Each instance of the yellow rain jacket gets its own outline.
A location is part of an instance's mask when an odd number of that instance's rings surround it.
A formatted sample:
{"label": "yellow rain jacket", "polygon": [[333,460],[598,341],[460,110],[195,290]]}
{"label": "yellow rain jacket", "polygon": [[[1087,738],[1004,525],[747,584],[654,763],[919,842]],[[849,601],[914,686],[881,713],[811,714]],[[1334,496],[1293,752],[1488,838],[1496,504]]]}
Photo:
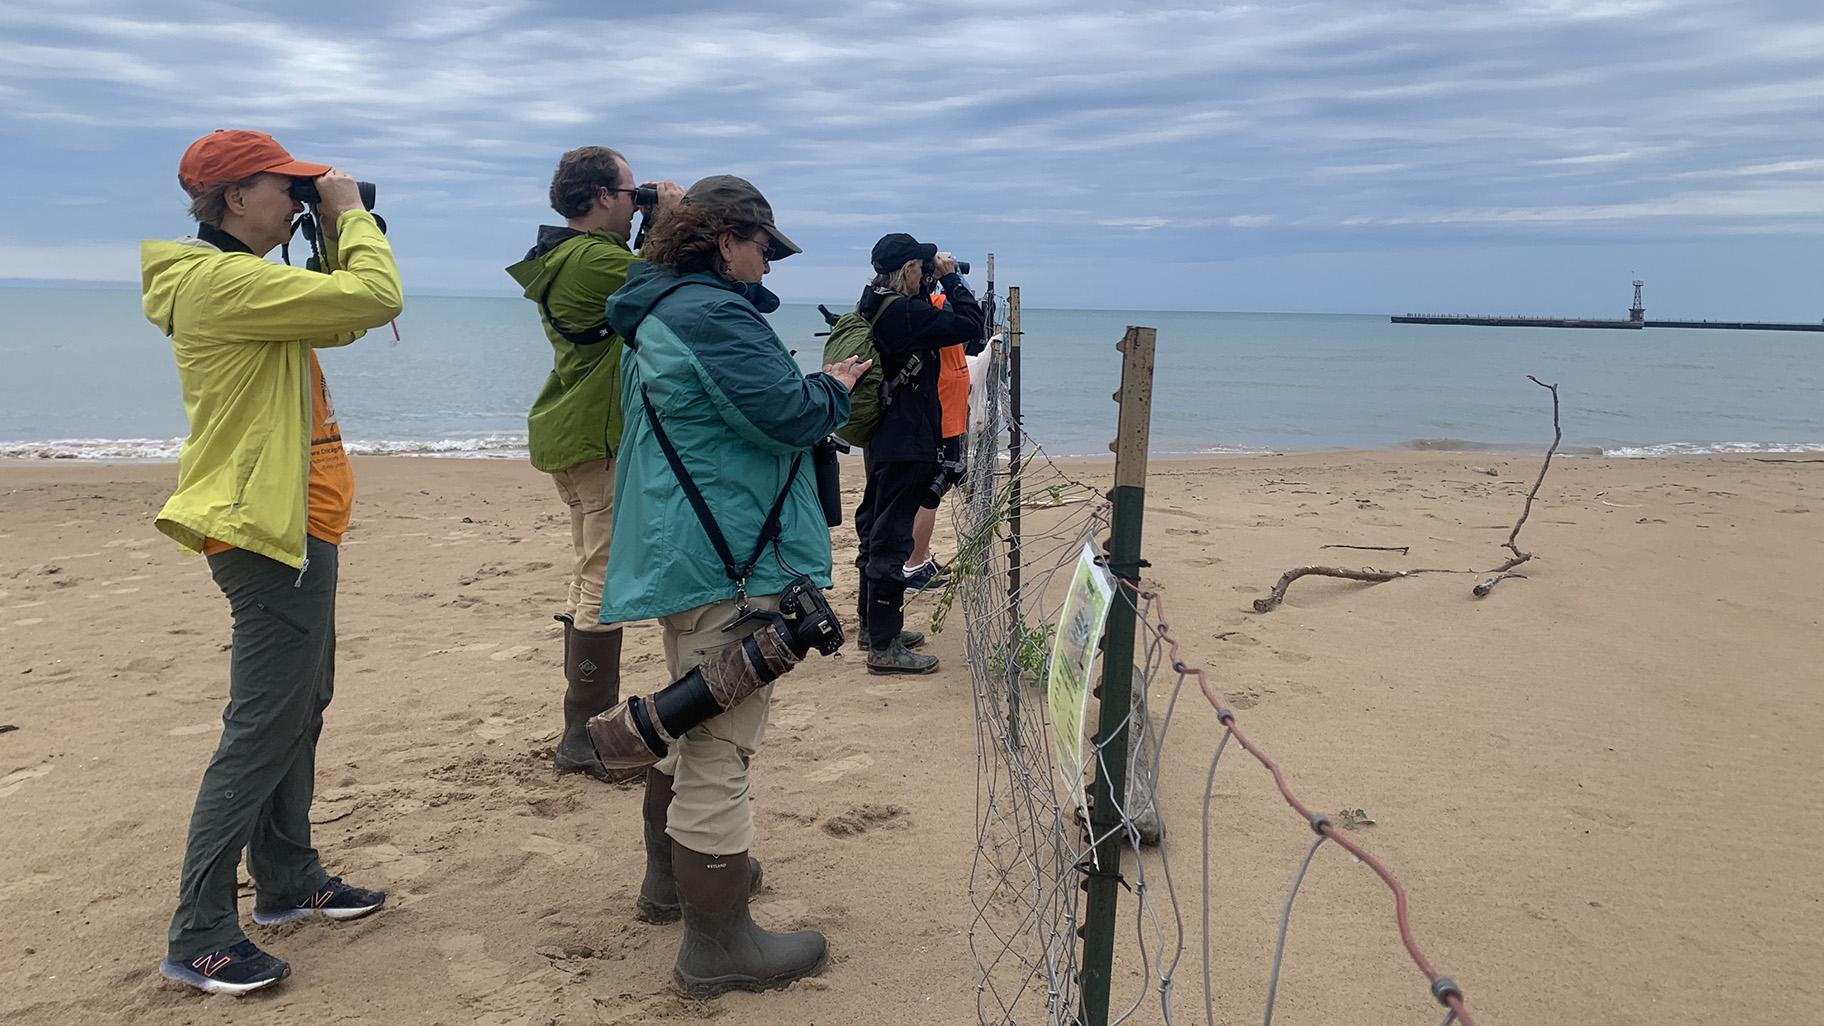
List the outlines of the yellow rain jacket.
{"label": "yellow rain jacket", "polygon": [[311,409],[309,349],[345,345],[399,316],[403,293],[391,249],[370,212],[355,209],[339,216],[339,241],[329,254],[330,274],[277,264],[251,253],[225,252],[199,239],[142,242],[143,313],[171,340],[190,430],[178,458],[178,487],[161,511],[155,525],[189,552],[199,552],[210,537],[302,569],[305,564]]}

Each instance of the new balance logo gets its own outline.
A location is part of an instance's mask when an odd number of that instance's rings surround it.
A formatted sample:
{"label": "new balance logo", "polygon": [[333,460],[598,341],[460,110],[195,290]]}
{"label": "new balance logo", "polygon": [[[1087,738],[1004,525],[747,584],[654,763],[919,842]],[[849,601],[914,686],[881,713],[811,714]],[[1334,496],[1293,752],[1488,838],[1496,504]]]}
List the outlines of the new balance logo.
{"label": "new balance logo", "polygon": [[231,960],[229,956],[213,953],[201,956],[192,963],[193,967],[200,971],[205,976],[212,977],[215,973],[229,964]]}

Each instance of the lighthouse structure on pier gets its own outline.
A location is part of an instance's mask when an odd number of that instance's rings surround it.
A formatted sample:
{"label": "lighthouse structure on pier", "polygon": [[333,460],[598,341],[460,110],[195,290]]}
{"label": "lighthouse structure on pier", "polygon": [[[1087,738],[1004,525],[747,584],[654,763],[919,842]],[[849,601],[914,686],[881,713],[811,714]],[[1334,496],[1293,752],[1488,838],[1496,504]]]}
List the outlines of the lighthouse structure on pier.
{"label": "lighthouse structure on pier", "polygon": [[1642,293],[1645,282],[1636,278],[1632,283],[1634,288],[1633,301],[1629,311],[1629,319],[1631,323],[1638,325],[1644,325],[1644,307]]}

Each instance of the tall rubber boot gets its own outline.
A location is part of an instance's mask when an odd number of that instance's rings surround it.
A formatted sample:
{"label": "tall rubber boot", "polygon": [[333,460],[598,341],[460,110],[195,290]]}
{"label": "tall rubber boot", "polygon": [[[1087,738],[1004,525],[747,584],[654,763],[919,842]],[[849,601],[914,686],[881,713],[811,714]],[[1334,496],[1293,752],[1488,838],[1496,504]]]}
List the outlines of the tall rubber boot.
{"label": "tall rubber boot", "polygon": [[613,707],[619,702],[621,651],[624,630],[598,631],[579,631],[565,619],[565,674],[568,684],[564,700],[564,732],[554,750],[554,762],[560,774],[581,772],[603,782],[620,783],[639,777],[638,772],[615,777],[602,768],[587,733],[587,723],[590,718]]}
{"label": "tall rubber boot", "polygon": [[749,861],[745,852],[722,856],[699,853],[673,841],[673,865],[684,918],[684,933],[673,975],[678,991],[690,999],[706,999],[733,990],[760,991],[783,988],[794,981],[820,973],[828,961],[827,939],[816,930],[774,934],[756,925],[749,915],[747,896],[750,889]]}
{"label": "tall rubber boot", "polygon": [[[654,768],[647,770],[644,806],[644,837],[647,860],[646,871],[637,900],[637,918],[646,923],[665,924],[677,921],[681,915],[676,879],[673,869],[673,843],[667,834],[668,810],[674,791],[674,779]],[[761,890],[763,883],[761,861],[750,855],[748,859],[750,871],[749,898]]]}

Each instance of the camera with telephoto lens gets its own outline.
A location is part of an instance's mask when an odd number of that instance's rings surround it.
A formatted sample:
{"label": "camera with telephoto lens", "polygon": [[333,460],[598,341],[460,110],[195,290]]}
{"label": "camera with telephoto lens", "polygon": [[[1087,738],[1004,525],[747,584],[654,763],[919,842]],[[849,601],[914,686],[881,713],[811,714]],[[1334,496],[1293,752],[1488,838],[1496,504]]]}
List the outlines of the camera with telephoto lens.
{"label": "camera with telephoto lens", "polygon": [[779,611],[785,616],[791,618],[791,633],[795,642],[814,648],[824,655],[834,655],[845,643],[840,620],[821,591],[807,576],[800,575],[788,584],[779,596]]}
{"label": "camera with telephoto lens", "polygon": [[658,202],[658,190],[656,186],[650,185],[639,185],[632,190],[632,196],[634,204],[639,207],[648,208],[656,206]]}
{"label": "camera with telephoto lens", "polygon": [[[315,179],[297,178],[292,180],[289,190],[290,197],[298,202],[315,205],[321,202]],[[370,211],[374,209],[376,201],[376,187],[374,183],[357,181],[356,185],[364,208]]]}

